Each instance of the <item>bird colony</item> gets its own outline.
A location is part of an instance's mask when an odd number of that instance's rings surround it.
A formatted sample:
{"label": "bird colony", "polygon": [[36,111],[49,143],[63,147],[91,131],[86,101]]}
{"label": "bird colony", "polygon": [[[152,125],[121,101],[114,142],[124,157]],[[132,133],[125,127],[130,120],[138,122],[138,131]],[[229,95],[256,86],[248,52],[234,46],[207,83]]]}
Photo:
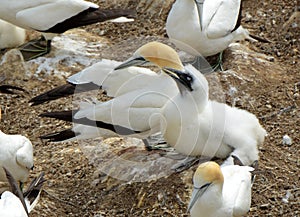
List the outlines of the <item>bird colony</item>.
{"label": "bird colony", "polygon": [[[199,164],[194,172],[189,204],[186,204],[186,211],[193,217],[230,217],[244,216],[251,208],[251,191],[259,160],[259,147],[263,144],[267,133],[255,115],[247,111],[209,98],[209,86],[206,77],[198,63],[199,58],[220,54],[218,61],[208,73],[218,73],[218,69],[222,70],[222,53],[231,43],[246,39],[252,41],[264,40],[251,34],[241,26],[241,0],[176,0],[171,8],[165,25],[167,34],[173,47],[156,41],[140,44],[138,49],[123,62],[110,59],[103,59],[67,78],[65,84],[35,96],[28,102],[28,106],[38,106],[57,99],[95,90],[102,90],[110,98],[106,102],[96,98],[81,101],[78,106],[72,110],[50,111],[39,115],[51,119],[57,119],[73,123],[72,127],[62,131],[50,132],[39,137],[45,141],[58,143],[69,141],[117,137],[126,137],[139,139],[145,143],[145,149],[150,149],[148,141],[151,136],[160,135],[165,144],[173,148],[175,152],[192,158],[208,157],[208,161]],[[129,22],[134,25],[137,11],[130,9],[104,9],[93,3],[81,0],[0,0],[0,49],[18,48],[26,61],[41,57],[51,52],[51,42],[54,37],[70,29],[105,21],[118,22]],[[44,179],[43,173],[29,184],[29,190],[23,190],[24,185],[28,180],[31,170],[34,170],[34,148],[29,138],[21,135],[9,135],[0,130],[0,181],[9,183],[9,188],[2,192],[0,203],[0,216],[29,216],[37,201]],[[1,85],[1,94],[15,94],[14,90],[25,91],[20,87]],[[194,60],[190,62],[182,62],[175,48],[194,56]],[[26,40],[26,30],[33,30],[41,33],[41,38],[29,41]],[[218,158],[224,162],[220,165],[212,160]],[[184,162],[186,169],[190,167],[189,162]]]}

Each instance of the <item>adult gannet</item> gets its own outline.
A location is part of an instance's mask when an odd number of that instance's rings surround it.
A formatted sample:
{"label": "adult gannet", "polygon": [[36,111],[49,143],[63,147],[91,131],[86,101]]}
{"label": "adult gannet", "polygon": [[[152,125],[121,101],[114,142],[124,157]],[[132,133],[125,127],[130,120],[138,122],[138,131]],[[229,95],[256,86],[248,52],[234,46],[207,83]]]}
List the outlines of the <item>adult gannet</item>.
{"label": "adult gannet", "polygon": [[[29,170],[33,168],[33,148],[31,143],[29,139],[21,135],[9,135],[4,133],[0,130],[0,166],[5,168],[11,172],[15,180],[22,183],[28,179],[29,174]],[[6,182],[6,176],[4,171],[0,167],[0,181]]]}
{"label": "adult gannet", "polygon": [[32,52],[36,53],[32,58],[45,54],[50,52],[52,38],[56,35],[64,32],[70,29],[82,26],[114,19],[122,17],[126,17],[131,18],[135,16],[135,12],[133,10],[121,9],[101,9],[97,4],[82,0],[0,0],[0,18],[12,24],[25,29],[35,30],[41,32],[47,42],[43,45],[44,41],[37,40],[36,45],[32,42],[27,46],[23,46],[23,51],[28,51],[30,47],[36,49]]}
{"label": "adult gannet", "polygon": [[[164,105],[162,113],[164,120],[161,127],[164,131],[163,135],[166,142],[171,145],[179,152],[187,155],[196,156],[203,155],[209,157],[214,157],[225,158],[232,154],[238,157],[244,165],[249,165],[258,159],[258,146],[263,143],[266,133],[265,129],[261,126],[256,116],[249,112],[214,101],[208,100],[208,87],[207,82],[204,76],[199,75],[199,71],[190,65],[187,65],[184,72],[173,69],[162,69],[177,81],[178,86],[180,93],[175,96]],[[233,163],[230,156],[227,163],[231,164]]]}
{"label": "adult gannet", "polygon": [[[252,114],[246,111],[231,107],[225,104],[208,100],[208,84],[206,78],[197,70],[193,66],[189,65],[182,70],[183,71],[171,68],[163,68],[163,72],[166,73],[164,79],[159,79],[151,82],[147,76],[148,85],[143,88],[136,89],[125,94],[119,95],[113,99],[103,103],[102,102],[88,105],[74,112],[67,111],[62,113],[58,112],[45,114],[46,116],[75,122],[90,126],[92,122],[96,126],[105,128],[111,130],[114,125],[121,126],[133,131],[132,134],[142,135],[161,131],[166,142],[175,148],[177,151],[186,155],[198,156],[203,155],[210,157],[216,156],[222,158],[226,158],[232,153],[241,159],[246,166],[258,159],[258,150],[257,146],[263,142],[266,132],[260,125],[256,117]],[[136,64],[132,59],[138,59],[138,64],[149,61],[137,57],[129,59],[132,64],[125,63],[126,67]],[[49,139],[55,138],[56,134],[45,137]],[[135,80],[130,86],[136,84],[139,80]],[[71,135],[73,138],[77,134],[73,132]],[[170,91],[168,96],[164,91]],[[175,82],[169,82],[173,79]],[[154,57],[153,61],[157,61]],[[140,78],[144,78],[143,74]],[[60,134],[57,135],[62,138]]]}
{"label": "adult gannet", "polygon": [[4,168],[6,175],[11,187],[11,191],[6,191],[2,193],[0,201],[0,216],[11,217],[28,217],[29,213],[31,212],[37,203],[40,195],[42,185],[45,181],[43,177],[45,173],[41,173],[38,177],[33,179],[24,194],[18,186],[15,180],[11,174],[8,170]]}
{"label": "adult gannet", "polygon": [[2,49],[16,47],[24,43],[26,38],[26,33],[25,29],[23,29],[14,25],[11,24],[3,20],[0,20],[0,49]]}
{"label": "adult gannet", "polygon": [[[107,95],[115,98],[107,102],[93,103],[81,103],[81,107],[79,111],[71,111],[51,113],[45,114],[42,116],[53,117],[82,124],[73,126],[72,130],[67,130],[44,137],[53,141],[59,141],[74,138],[92,138],[99,137],[116,136],[112,131],[117,130],[119,134],[126,135],[134,133],[138,138],[144,138],[145,136],[158,131],[158,122],[152,125],[149,121],[151,116],[163,106],[166,101],[178,92],[175,82],[168,76],[163,73],[159,74],[149,69],[138,67],[129,67],[130,64],[135,64],[139,63],[143,65],[147,63],[154,63],[159,67],[169,66],[181,70],[183,66],[175,50],[164,44],[157,42],[151,42],[140,47],[130,59],[123,64],[119,62],[105,59],[68,78],[67,84],[56,88],[31,99],[30,102],[35,105],[79,92],[95,89],[102,89],[106,91]],[[79,117],[81,113],[91,114],[97,108],[97,115],[103,118],[97,117],[102,121],[93,121],[96,119],[87,119],[87,117]],[[127,114],[117,120],[112,117],[112,113],[125,113]],[[111,130],[106,132],[93,127],[109,128]],[[75,112],[78,119],[74,118]],[[141,114],[143,121],[141,120]]]}
{"label": "adult gannet", "polygon": [[211,56],[221,52],[227,48],[230,43],[241,40],[248,39],[255,42],[258,37],[253,38],[248,31],[241,26],[241,0],[176,0],[169,13],[166,24],[166,30],[169,38],[178,48],[194,56]]}
{"label": "adult gannet", "polygon": [[200,164],[195,173],[193,179],[194,187],[188,209],[191,213],[191,217],[234,217],[243,216],[250,210],[251,200],[251,194],[252,178],[251,173],[254,169],[254,167],[234,165],[220,166],[214,162],[211,161]]}

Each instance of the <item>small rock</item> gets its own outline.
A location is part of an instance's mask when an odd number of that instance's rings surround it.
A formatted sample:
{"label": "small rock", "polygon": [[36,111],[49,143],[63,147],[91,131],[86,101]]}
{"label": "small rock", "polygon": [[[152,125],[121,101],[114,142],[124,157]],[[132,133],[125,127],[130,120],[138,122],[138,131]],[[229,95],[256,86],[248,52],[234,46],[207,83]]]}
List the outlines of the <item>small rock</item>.
{"label": "small rock", "polygon": [[288,135],[284,135],[282,140],[282,144],[284,145],[288,145],[288,146],[292,145],[292,140]]}

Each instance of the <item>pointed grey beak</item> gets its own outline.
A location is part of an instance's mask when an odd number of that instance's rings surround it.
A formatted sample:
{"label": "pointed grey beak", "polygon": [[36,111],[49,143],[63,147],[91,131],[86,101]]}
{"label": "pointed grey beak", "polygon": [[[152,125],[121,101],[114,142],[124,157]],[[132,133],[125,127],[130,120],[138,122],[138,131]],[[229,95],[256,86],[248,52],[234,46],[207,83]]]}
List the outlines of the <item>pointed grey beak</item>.
{"label": "pointed grey beak", "polygon": [[114,70],[118,70],[130,67],[131,66],[141,66],[149,63],[149,61],[147,61],[144,57],[140,56],[139,57],[131,58],[130,58],[126,61],[115,68]]}
{"label": "pointed grey beak", "polygon": [[166,68],[166,67],[162,69],[164,72],[175,80],[177,84],[179,84],[178,86],[181,92],[182,90],[182,86],[190,91],[193,91],[192,85],[193,79],[190,74],[186,73],[187,72],[182,72],[182,71],[171,68]]}
{"label": "pointed grey beak", "polygon": [[203,6],[204,0],[194,0],[197,8],[199,20],[200,28],[201,32],[202,30],[202,20],[203,10]]}
{"label": "pointed grey beak", "polygon": [[194,188],[192,194],[192,195],[188,208],[188,212],[190,212],[190,211],[196,202],[205,192],[211,184],[212,183],[208,183],[204,185],[199,188],[195,187]]}

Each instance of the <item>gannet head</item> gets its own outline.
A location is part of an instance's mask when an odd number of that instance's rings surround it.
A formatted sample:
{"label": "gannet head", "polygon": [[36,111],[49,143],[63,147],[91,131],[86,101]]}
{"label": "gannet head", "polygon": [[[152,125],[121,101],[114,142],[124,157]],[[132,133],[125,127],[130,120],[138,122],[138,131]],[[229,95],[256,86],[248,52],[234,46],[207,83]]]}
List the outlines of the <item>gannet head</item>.
{"label": "gannet head", "polygon": [[132,66],[154,65],[159,67],[160,68],[168,67],[173,68],[179,70],[183,70],[183,66],[181,61],[177,53],[174,49],[169,46],[159,42],[149,42],[138,49],[133,55],[133,56],[117,67],[116,66],[115,70],[122,69]]}
{"label": "gannet head", "polygon": [[191,200],[188,207],[189,212],[195,203],[205,192],[211,185],[216,185],[220,186],[220,189],[222,189],[224,180],[224,178],[219,165],[214,162],[211,161],[200,164],[195,173],[193,177],[194,188]]}
{"label": "gannet head", "polygon": [[33,168],[34,164],[33,163],[33,149],[32,144],[30,141],[30,140],[23,136],[21,136],[20,141],[20,143],[22,143],[19,149],[17,150],[16,155],[16,161],[20,166],[29,170]]}
{"label": "gannet head", "polygon": [[208,100],[208,92],[209,90],[208,83],[204,75],[202,74],[196,69],[191,65],[186,65],[183,71],[172,68],[164,67],[162,70],[176,81],[178,87],[181,93],[182,92],[186,90],[191,91],[196,91],[200,94],[199,97],[204,100]]}

